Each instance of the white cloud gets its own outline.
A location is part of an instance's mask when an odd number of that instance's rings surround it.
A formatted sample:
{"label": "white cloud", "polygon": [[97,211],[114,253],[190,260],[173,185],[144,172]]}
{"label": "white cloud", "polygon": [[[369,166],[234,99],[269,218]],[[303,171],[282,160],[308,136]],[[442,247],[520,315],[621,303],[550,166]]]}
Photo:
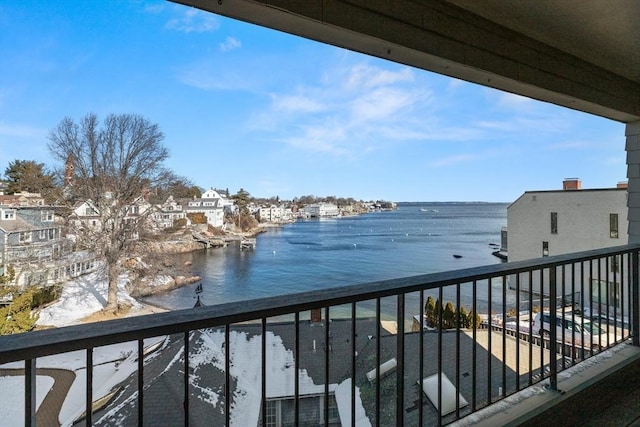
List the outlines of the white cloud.
{"label": "white cloud", "polygon": [[358,64],[348,70],[348,75],[344,82],[345,89],[354,90],[370,89],[374,87],[385,86],[402,82],[414,82],[414,76],[411,68],[405,67],[397,71],[391,71],[382,69],[364,64]]}
{"label": "white cloud", "polygon": [[520,108],[531,105],[535,104],[537,102],[530,98],[515,94],[506,92],[494,91],[491,92],[497,94],[498,98],[498,104],[501,106],[511,108]]}
{"label": "white cloud", "polygon": [[238,49],[242,47],[242,45],[241,41],[233,37],[230,36],[226,38],[224,42],[220,43],[219,47],[222,52],[228,52],[232,50]]}
{"label": "white cloud", "polygon": [[384,87],[362,94],[351,103],[351,111],[353,119],[356,122],[384,120],[392,118],[396,113],[401,113],[417,102],[418,100],[414,94],[406,90],[397,88]]}
{"label": "white cloud", "polygon": [[477,160],[478,156],[468,153],[460,154],[452,156],[445,157],[437,160],[431,163],[431,166],[436,167],[447,167],[457,165],[463,163],[468,163]]}
{"label": "white cloud", "polygon": [[307,96],[301,95],[287,95],[281,96],[274,94],[272,96],[272,108],[277,111],[300,113],[308,113],[321,111],[325,109],[322,104],[322,103]]}
{"label": "white cloud", "polygon": [[213,14],[204,12],[194,9],[188,9],[180,13],[178,17],[171,19],[166,23],[165,28],[187,33],[196,32],[209,32],[217,30],[220,26],[218,19]]}

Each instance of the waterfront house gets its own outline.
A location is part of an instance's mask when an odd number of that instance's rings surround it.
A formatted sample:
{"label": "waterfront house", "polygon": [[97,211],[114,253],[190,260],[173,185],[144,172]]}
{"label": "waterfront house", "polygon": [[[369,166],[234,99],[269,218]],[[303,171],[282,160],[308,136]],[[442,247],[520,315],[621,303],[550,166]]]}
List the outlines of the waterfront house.
{"label": "waterfront house", "polygon": [[206,218],[207,223],[213,227],[222,227],[224,223],[224,211],[225,201],[223,197],[218,194],[215,190],[211,189],[206,192],[199,198],[194,197],[191,199],[182,199],[178,200],[186,215],[197,213],[203,214]]}
{"label": "waterfront house", "polygon": [[263,206],[259,208],[257,216],[260,222],[265,222],[276,223],[288,221],[293,221],[293,215],[290,208],[289,209],[283,204],[278,206],[274,205],[268,206]]}
{"label": "waterfront house", "polygon": [[339,216],[340,213],[338,208],[335,204],[327,203],[318,203],[304,206],[304,211],[312,218],[319,218],[334,217]]}
{"label": "waterfront house", "polygon": [[153,222],[157,227],[162,229],[172,227],[175,221],[186,218],[186,213],[183,209],[181,204],[172,197],[174,196],[169,196],[163,204],[159,204],[154,207],[154,211],[152,215]]}
{"label": "waterfront house", "polygon": [[56,216],[55,208],[50,206],[34,206],[10,207],[0,206],[0,251],[2,262],[0,274],[9,275],[9,266],[15,274],[15,279],[11,284],[19,286],[44,285],[56,283],[64,279],[86,273],[94,270],[94,255],[83,252],[77,253],[73,252],[73,242],[63,236],[61,220]]}

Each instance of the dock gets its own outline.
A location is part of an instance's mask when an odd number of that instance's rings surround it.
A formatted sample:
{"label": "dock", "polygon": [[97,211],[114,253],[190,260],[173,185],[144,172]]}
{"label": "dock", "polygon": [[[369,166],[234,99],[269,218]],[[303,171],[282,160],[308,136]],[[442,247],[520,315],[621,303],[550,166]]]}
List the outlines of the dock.
{"label": "dock", "polygon": [[240,243],[240,248],[241,250],[248,249],[255,249],[256,245],[256,239],[254,238],[243,238]]}

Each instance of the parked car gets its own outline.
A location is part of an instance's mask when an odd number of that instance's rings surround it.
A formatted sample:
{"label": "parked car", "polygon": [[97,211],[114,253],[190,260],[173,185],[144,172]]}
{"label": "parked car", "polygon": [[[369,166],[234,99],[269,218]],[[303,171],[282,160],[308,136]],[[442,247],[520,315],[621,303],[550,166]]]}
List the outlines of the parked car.
{"label": "parked car", "polygon": [[[603,348],[612,345],[616,342],[616,337],[598,326],[597,322],[592,322],[577,315],[570,313],[566,313],[558,312],[556,315],[556,332],[558,340],[563,340],[564,335],[564,342],[584,347]],[[534,319],[533,330],[543,337],[548,337],[551,329],[550,323],[551,319],[550,312],[542,312],[536,314]]]}

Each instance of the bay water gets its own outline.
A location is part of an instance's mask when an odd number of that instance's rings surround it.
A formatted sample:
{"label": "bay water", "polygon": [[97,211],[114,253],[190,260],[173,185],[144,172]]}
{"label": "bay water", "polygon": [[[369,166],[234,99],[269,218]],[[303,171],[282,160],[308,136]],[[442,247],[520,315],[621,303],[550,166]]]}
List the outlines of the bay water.
{"label": "bay water", "polygon": [[[255,250],[241,250],[238,244],[190,253],[184,259],[191,262],[191,271],[202,278],[201,300],[206,306],[270,296],[280,296],[303,291],[326,289],[337,286],[363,283],[500,263],[500,259],[491,254],[500,243],[501,228],[507,225],[507,203],[452,203],[400,203],[397,210],[328,219],[303,220],[273,228],[257,236],[257,244]],[[167,293],[146,298],[149,303],[174,310],[194,307],[196,299],[194,284]],[[463,305],[470,306],[471,289],[462,289]],[[393,312],[393,302],[383,303],[383,311]],[[481,295],[478,299],[479,308],[484,303]],[[501,283],[494,294],[500,295]]]}

